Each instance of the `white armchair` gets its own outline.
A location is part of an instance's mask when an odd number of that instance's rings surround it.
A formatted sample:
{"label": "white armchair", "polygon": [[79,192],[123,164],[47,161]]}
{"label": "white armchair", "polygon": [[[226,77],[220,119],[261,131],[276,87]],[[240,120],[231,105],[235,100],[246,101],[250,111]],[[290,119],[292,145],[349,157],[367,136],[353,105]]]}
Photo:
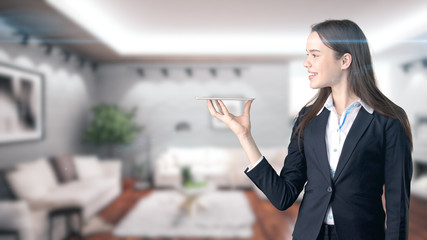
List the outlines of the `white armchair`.
{"label": "white armchair", "polygon": [[[51,210],[63,207],[72,206],[76,206],[81,207],[83,220],[87,221],[99,211],[118,196],[121,192],[121,161],[117,160],[103,161],[99,161],[96,156],[75,156],[73,159],[78,178],[69,182],[61,183],[56,180],[54,171],[50,163],[45,159],[40,159],[17,165],[14,171],[7,173],[6,178],[18,200],[14,201],[0,201],[0,229],[6,230],[8,229],[18,231],[21,240],[43,240],[47,239],[48,221],[48,214]],[[55,226],[54,231],[60,231],[64,230],[63,226]],[[54,233],[54,236],[61,236],[61,233]]]}
{"label": "white armchair", "polygon": [[[36,224],[43,224],[45,215],[39,212],[35,214],[30,211],[29,205],[25,201],[21,200],[15,201],[0,201],[0,225],[2,229],[12,230],[16,231],[19,235],[19,239],[29,239],[27,240],[39,239],[41,233],[36,231],[36,229],[42,229],[43,227],[33,226]],[[2,237],[0,235],[0,240]]]}

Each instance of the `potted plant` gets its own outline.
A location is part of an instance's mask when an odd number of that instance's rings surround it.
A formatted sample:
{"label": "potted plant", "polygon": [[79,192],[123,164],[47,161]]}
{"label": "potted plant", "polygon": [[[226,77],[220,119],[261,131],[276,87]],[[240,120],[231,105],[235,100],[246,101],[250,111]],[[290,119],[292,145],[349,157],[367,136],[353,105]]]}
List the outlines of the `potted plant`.
{"label": "potted plant", "polygon": [[126,111],[118,106],[113,104],[101,104],[93,107],[94,117],[91,123],[84,132],[84,141],[89,142],[97,146],[108,146],[108,153],[109,157],[114,157],[115,153],[115,148],[119,145],[127,145],[132,143],[135,138],[137,133],[141,131],[142,127],[138,125],[133,121],[136,113],[136,107],[129,111]]}
{"label": "potted plant", "polygon": [[187,166],[185,166],[181,168],[181,177],[182,181],[181,183],[184,188],[189,188],[187,189],[194,188],[198,188],[205,187],[206,185],[206,181],[201,181],[194,178],[193,175],[191,171],[191,167]]}

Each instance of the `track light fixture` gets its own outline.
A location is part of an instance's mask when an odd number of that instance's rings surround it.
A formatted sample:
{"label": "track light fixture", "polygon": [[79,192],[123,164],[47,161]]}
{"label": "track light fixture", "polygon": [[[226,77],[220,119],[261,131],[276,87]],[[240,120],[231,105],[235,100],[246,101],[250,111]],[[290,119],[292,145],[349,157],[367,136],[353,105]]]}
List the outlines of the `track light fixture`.
{"label": "track light fixture", "polygon": [[242,73],[242,70],[239,68],[234,68],[233,70],[235,75],[236,75],[237,78],[240,78]]}
{"label": "track light fixture", "polygon": [[86,60],[82,57],[80,56],[79,58],[78,56],[79,68],[83,68],[86,62]]}
{"label": "track light fixture", "polygon": [[95,72],[98,68],[99,65],[97,64],[99,63],[93,62],[91,64],[92,71]]}
{"label": "track light fixture", "polygon": [[139,77],[140,76],[142,78],[146,77],[145,76],[145,72],[144,69],[140,68],[139,68],[136,70]]}
{"label": "track light fixture", "polygon": [[211,67],[210,72],[212,76],[213,77],[217,77],[217,69],[213,68],[212,69]]}
{"label": "track light fixture", "polygon": [[62,54],[64,57],[64,61],[67,62],[70,60],[71,56],[71,52],[70,52],[66,50],[62,50]]}
{"label": "track light fixture", "polygon": [[188,77],[191,78],[193,77],[193,70],[190,68],[186,68],[185,71]]}
{"label": "track light fixture", "polygon": [[161,71],[162,75],[166,78],[169,77],[169,72],[167,68],[162,68]]}
{"label": "track light fixture", "polygon": [[41,46],[45,48],[45,53],[46,55],[50,55],[51,54],[53,49],[53,45],[48,43],[41,43]]}
{"label": "track light fixture", "polygon": [[206,71],[210,74],[212,78],[218,78],[219,74],[219,70],[226,70],[230,72],[236,78],[241,78],[243,74],[243,71],[245,71],[245,67],[239,66],[232,66],[226,67],[216,66],[200,67],[194,66],[190,67],[190,66],[185,67],[163,66],[152,66],[154,67],[146,66],[138,66],[132,69],[140,78],[147,78],[147,69],[153,69],[160,72],[160,75],[164,78],[171,78],[171,73],[172,75],[171,69],[175,69],[181,71],[185,74],[187,78],[193,78],[195,73],[194,70],[198,68]]}
{"label": "track light fixture", "polygon": [[27,33],[22,31],[19,31],[15,32],[15,35],[17,35],[21,37],[21,39],[20,43],[25,46],[28,45],[29,39],[30,39],[30,35]]}
{"label": "track light fixture", "polygon": [[425,58],[418,60],[409,62],[402,64],[402,68],[405,73],[408,73],[412,67],[416,64],[416,62],[420,61],[423,67],[426,68],[427,68],[427,58]]}

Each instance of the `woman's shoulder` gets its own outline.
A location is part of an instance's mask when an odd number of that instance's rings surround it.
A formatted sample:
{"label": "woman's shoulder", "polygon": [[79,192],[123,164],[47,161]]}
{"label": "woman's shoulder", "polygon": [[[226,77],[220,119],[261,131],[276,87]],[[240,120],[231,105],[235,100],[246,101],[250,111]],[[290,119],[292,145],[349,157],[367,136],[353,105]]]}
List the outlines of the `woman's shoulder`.
{"label": "woman's shoulder", "polygon": [[[385,114],[381,113],[377,111],[374,111],[373,114],[374,118],[376,123],[382,126],[386,129],[395,128],[403,129],[401,122],[397,116],[388,116]],[[403,109],[402,110],[403,112]]]}
{"label": "woman's shoulder", "polygon": [[301,117],[305,114],[309,112],[313,105],[307,105],[303,107],[302,107],[298,114],[299,117]]}

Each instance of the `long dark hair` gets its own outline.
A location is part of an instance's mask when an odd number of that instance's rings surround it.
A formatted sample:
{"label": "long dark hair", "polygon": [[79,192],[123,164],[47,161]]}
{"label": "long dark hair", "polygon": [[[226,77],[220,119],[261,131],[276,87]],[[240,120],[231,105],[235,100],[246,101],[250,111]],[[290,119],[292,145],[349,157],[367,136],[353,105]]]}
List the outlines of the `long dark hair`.
{"label": "long dark hair", "polygon": [[[372,62],[369,48],[366,37],[357,24],[349,20],[328,20],[312,26],[312,32],[317,32],[323,43],[331,49],[335,51],[335,57],[338,59],[346,53],[349,53],[352,57],[352,61],[349,70],[348,80],[351,90],[366,103],[374,109],[378,113],[391,118],[399,120],[412,146],[412,135],[409,122],[406,114],[404,110],[389,99],[378,89],[375,78],[372,66]],[[331,87],[326,87],[320,89],[314,98],[305,105],[310,108],[304,115],[296,129],[295,134],[298,134],[298,139],[301,139],[301,134],[307,125],[316,115],[322,108],[331,91]]]}

